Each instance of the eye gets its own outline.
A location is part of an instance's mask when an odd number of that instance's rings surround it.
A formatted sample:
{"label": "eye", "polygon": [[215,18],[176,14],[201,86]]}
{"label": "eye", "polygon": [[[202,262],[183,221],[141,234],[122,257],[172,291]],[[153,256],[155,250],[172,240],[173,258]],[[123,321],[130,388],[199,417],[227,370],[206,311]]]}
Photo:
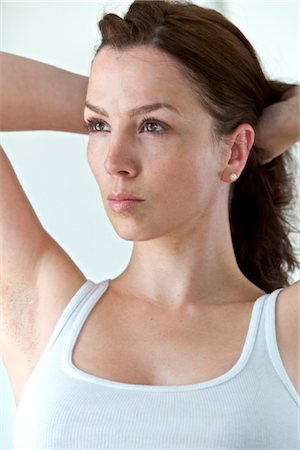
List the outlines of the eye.
{"label": "eye", "polygon": [[86,123],[86,127],[89,133],[102,132],[106,132],[108,131],[103,128],[108,125],[106,124],[105,123],[105,122],[97,120],[87,120]]}
{"label": "eye", "polygon": [[155,119],[151,117],[146,117],[148,118],[144,118],[142,122],[142,129],[150,133],[160,133],[165,130],[165,127],[159,122]]}
{"label": "eye", "polygon": [[[155,133],[157,134],[162,132],[166,130],[167,126],[163,125],[153,117],[145,117],[142,122],[141,127],[143,131],[151,134]],[[98,119],[87,119],[86,122],[86,127],[89,133],[96,133],[109,132],[110,130],[104,128],[109,126],[104,122]]]}

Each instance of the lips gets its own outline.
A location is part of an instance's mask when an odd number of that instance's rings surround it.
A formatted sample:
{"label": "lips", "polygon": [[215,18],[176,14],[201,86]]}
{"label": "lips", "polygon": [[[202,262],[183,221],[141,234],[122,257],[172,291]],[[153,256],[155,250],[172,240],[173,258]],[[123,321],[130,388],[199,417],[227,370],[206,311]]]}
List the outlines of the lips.
{"label": "lips", "polygon": [[123,192],[115,194],[116,193],[110,193],[108,197],[108,202],[110,207],[114,212],[119,213],[123,213],[128,212],[140,205],[144,202],[144,199],[139,198],[131,194]]}

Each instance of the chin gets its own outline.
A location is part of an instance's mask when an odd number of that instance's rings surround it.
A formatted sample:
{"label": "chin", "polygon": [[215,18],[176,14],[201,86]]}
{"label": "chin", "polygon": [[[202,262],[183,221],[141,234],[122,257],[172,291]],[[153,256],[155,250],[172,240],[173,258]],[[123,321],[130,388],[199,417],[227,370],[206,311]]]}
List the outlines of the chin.
{"label": "chin", "polygon": [[134,227],[118,227],[114,226],[114,229],[117,234],[121,239],[134,242],[135,241],[145,241],[153,239],[153,238],[150,233],[148,233],[144,230],[139,230]]}
{"label": "chin", "polygon": [[120,238],[129,241],[146,241],[154,239],[160,236],[160,233],[155,233],[152,226],[148,225],[148,227],[144,224],[138,223],[131,221],[126,222],[128,223],[119,223],[121,222],[116,220],[112,221],[111,219],[111,223],[115,231]]}

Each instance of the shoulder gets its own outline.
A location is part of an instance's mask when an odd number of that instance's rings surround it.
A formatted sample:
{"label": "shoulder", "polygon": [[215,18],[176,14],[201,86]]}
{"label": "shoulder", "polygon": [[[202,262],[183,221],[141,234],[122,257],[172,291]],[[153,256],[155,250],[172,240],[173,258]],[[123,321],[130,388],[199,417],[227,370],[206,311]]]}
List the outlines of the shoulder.
{"label": "shoulder", "polygon": [[281,302],[284,302],[290,314],[294,314],[299,316],[300,312],[300,280],[297,280],[297,281],[282,290],[279,295],[278,300],[281,299]]}
{"label": "shoulder", "polygon": [[[280,291],[277,301],[277,307],[276,305],[278,323],[287,336],[290,336],[290,340],[295,344],[300,339],[300,335],[298,338],[298,331],[300,319],[300,279],[289,286]],[[299,355],[300,360],[300,344],[298,349]]]}
{"label": "shoulder", "polygon": [[281,290],[278,296],[276,308],[276,320],[278,321],[278,325],[284,330],[286,334],[291,334],[295,339],[299,324],[300,316],[300,279],[289,286]]}
{"label": "shoulder", "polygon": [[275,323],[277,344],[280,355],[287,372],[291,380],[300,396],[299,364],[300,358],[300,335],[299,331],[300,317],[300,279],[291,285],[281,290],[276,301]]}

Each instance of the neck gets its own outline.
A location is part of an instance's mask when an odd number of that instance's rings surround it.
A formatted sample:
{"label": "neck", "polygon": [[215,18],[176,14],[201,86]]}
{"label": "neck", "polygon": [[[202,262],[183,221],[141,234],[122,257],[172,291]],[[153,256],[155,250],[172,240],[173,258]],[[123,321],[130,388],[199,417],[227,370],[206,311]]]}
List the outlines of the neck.
{"label": "neck", "polygon": [[264,293],[243,275],[237,264],[231,239],[229,220],[222,220],[222,227],[219,220],[212,220],[201,226],[187,225],[185,230],[180,229],[180,237],[176,237],[175,234],[147,241],[138,241],[134,242],[133,252],[128,266],[118,278],[126,288],[126,291],[155,304],[161,304],[171,308],[178,309],[185,306],[206,303],[224,303],[230,301],[246,301],[253,300]]}

